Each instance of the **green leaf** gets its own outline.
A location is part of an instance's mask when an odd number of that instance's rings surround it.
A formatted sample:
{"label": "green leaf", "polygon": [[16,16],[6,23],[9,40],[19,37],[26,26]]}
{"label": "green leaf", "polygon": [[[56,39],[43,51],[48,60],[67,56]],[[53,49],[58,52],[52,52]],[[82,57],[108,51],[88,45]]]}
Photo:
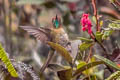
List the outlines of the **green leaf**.
{"label": "green leaf", "polygon": [[72,64],[72,57],[71,57],[69,52],[62,46],[56,43],[50,42],[48,42],[48,46],[49,45],[59,53],[63,56],[66,60],[67,61],[71,64],[70,65]]}
{"label": "green leaf", "polygon": [[87,64],[85,61],[79,61],[79,65],[78,63],[77,68],[78,69],[83,66]]}
{"label": "green leaf", "polygon": [[57,74],[60,80],[71,80],[72,76],[72,69],[71,68],[69,69],[65,69],[57,72]]}
{"label": "green leaf", "polygon": [[120,23],[111,23],[107,26],[110,28],[114,30],[120,30]]}
{"label": "green leaf", "polygon": [[106,64],[118,70],[120,70],[120,66],[119,68],[118,65],[110,60],[108,59],[98,55],[94,55],[94,56],[102,61]]}
{"label": "green leaf", "polygon": [[96,17],[94,16],[93,15],[92,19],[95,24],[96,24]]}
{"label": "green leaf", "polygon": [[96,32],[96,35],[95,36],[97,40],[101,43],[102,42],[102,38],[103,34],[100,32]]}
{"label": "green leaf", "polygon": [[3,49],[1,43],[0,46],[0,58],[4,64],[5,64],[7,68],[9,73],[10,73],[12,77],[18,77],[18,75],[10,60],[7,56],[5,50]]}
{"label": "green leaf", "polygon": [[105,62],[101,61],[94,61],[96,62],[92,62],[85,65],[77,69],[73,75],[73,77],[77,76],[83,72],[84,71],[95,66],[100,65],[98,64],[103,64]]}
{"label": "green leaf", "polygon": [[103,34],[102,39],[107,39],[111,34],[112,36],[112,34],[114,31],[110,29],[111,30],[105,30]]}
{"label": "green leaf", "polygon": [[93,45],[93,43],[87,43],[83,42],[79,47],[80,51],[83,52],[84,51]]}
{"label": "green leaf", "polygon": [[112,74],[106,79],[104,80],[119,80],[120,78],[120,71],[117,71]]}
{"label": "green leaf", "polygon": [[65,68],[57,64],[49,64],[48,67],[49,68],[52,70],[57,72],[58,71],[65,69]]}
{"label": "green leaf", "polygon": [[45,0],[19,0],[18,2],[17,0],[17,5],[21,5],[28,4],[36,4],[34,5],[38,4],[42,4],[45,3]]}
{"label": "green leaf", "polygon": [[94,41],[91,39],[86,38],[82,37],[79,37],[77,38],[85,42],[90,43]]}

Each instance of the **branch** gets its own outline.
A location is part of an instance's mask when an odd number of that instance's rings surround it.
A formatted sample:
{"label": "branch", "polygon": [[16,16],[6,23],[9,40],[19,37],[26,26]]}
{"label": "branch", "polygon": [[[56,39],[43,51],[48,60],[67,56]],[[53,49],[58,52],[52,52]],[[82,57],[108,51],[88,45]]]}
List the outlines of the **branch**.
{"label": "branch", "polygon": [[[103,44],[98,41],[95,37],[94,33],[93,32],[91,38],[97,43],[98,43],[103,50],[104,51],[103,55],[104,54],[106,58],[110,59],[106,49],[103,45]],[[109,67],[107,64],[106,66],[111,73],[114,71],[110,68],[112,67]],[[92,38],[93,37],[95,38]]]}
{"label": "branch", "polygon": [[92,0],[92,4],[94,11],[94,15],[96,19],[96,28],[97,26],[96,30],[99,31],[100,31],[99,22],[98,24],[98,20],[97,16],[98,18],[97,11],[96,4],[96,0]]}
{"label": "branch", "polygon": [[53,49],[51,49],[49,53],[48,52],[48,56],[47,59],[43,65],[40,70],[40,76],[42,74],[50,62],[53,58],[53,57],[55,50]]}
{"label": "branch", "polygon": [[87,56],[86,62],[88,63],[90,59],[92,54],[92,50],[93,46],[92,47],[91,45],[90,50],[88,54],[88,58]]}

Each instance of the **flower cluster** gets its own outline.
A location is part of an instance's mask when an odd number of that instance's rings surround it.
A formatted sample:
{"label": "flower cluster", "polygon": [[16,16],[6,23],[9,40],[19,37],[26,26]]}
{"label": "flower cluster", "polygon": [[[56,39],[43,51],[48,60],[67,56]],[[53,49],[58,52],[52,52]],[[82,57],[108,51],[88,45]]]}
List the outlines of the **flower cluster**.
{"label": "flower cluster", "polygon": [[89,14],[83,14],[81,19],[81,23],[83,27],[82,28],[83,31],[88,31],[89,34],[93,33],[92,32],[92,28],[91,30],[92,25],[90,19],[89,18]]}

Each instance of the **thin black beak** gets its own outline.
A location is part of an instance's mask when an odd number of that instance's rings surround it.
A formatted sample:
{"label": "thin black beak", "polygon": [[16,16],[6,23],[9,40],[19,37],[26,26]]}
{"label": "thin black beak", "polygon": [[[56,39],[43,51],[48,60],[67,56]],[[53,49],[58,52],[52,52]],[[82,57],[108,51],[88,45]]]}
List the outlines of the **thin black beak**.
{"label": "thin black beak", "polygon": [[56,15],[56,20],[58,20],[57,13]]}

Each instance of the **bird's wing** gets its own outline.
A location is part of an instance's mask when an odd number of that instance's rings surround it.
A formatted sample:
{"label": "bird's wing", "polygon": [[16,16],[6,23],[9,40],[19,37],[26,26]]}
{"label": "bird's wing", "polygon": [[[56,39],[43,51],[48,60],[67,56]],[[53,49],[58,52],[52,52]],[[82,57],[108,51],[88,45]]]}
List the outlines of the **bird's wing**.
{"label": "bird's wing", "polygon": [[25,30],[31,35],[33,35],[36,39],[42,41],[40,42],[46,43],[46,41],[50,41],[51,40],[50,31],[52,31],[48,28],[44,28],[40,27],[39,28],[30,26],[21,26],[19,27]]}

